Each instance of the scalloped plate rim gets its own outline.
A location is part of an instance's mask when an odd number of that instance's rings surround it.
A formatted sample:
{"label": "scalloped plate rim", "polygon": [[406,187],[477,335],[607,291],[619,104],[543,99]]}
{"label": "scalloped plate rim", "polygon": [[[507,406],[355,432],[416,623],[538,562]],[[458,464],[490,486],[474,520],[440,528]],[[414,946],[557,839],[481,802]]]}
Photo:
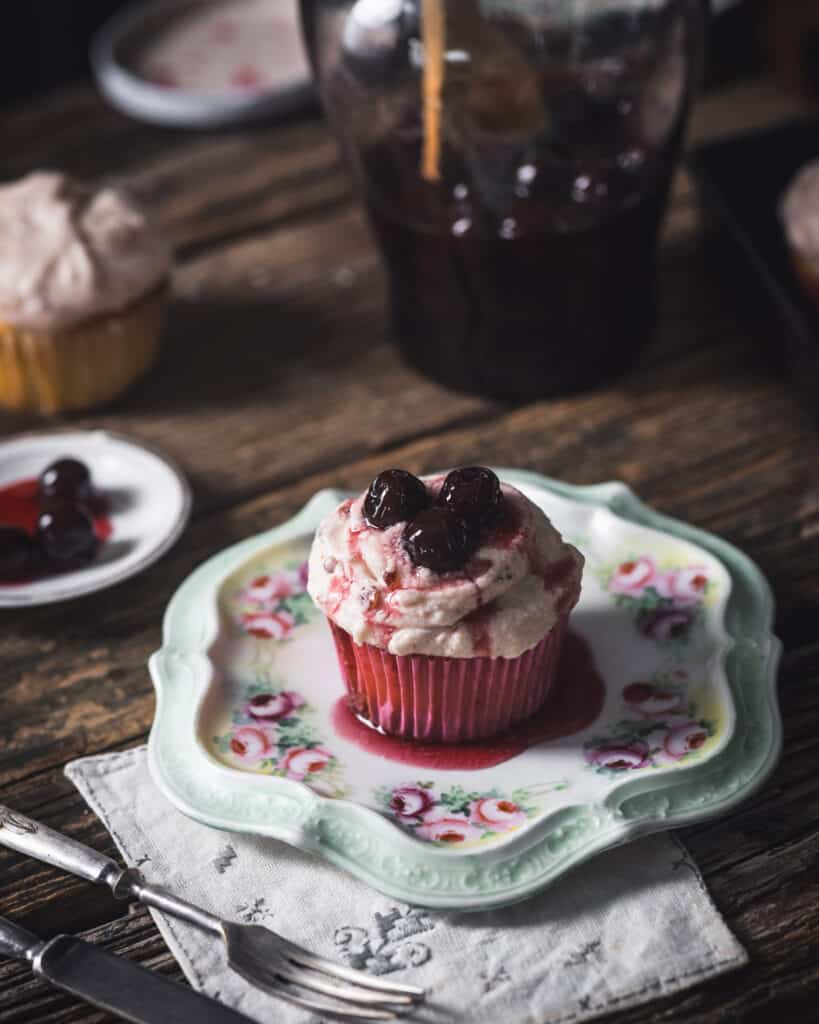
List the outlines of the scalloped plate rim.
{"label": "scalloped plate rim", "polygon": [[[245,793],[264,791],[266,799],[285,799],[297,809],[297,820],[290,825],[266,824],[221,815],[188,799],[163,763],[160,753],[162,728],[166,718],[167,658],[182,658],[188,671],[212,665],[207,652],[218,631],[219,619],[215,600],[199,619],[198,635],[186,651],[173,643],[188,596],[202,587],[207,577],[216,576],[213,593],[226,575],[259,549],[313,531],[317,517],[343,499],[347,492],[333,489],[320,490],[291,519],[218,552],[190,574],[171,598],[163,620],[163,646],[148,662],[157,695],[156,715],[149,739],[149,765],[153,779],[165,796],[186,815],[213,827],[274,838],[322,856],[388,895],[421,905],[443,909],[477,910],[513,903],[534,894],[569,869],[602,851],[641,836],[713,817],[751,796],[768,778],[781,752],[782,732],[775,686],[781,645],[772,631],[774,605],[770,587],[758,567],[736,547],[712,534],[650,509],[625,484],[616,481],[587,486],[571,485],[524,470],[497,469],[503,479],[547,490],[578,503],[607,508],[615,517],[682,538],[705,548],[725,566],[733,583],[721,626],[727,642],[719,651],[732,694],[736,697],[735,673],[728,664],[733,652],[750,648],[759,661],[756,688],[761,689],[770,733],[767,747],[749,779],[733,793],[715,803],[666,816],[649,814],[636,820],[626,820],[621,810],[629,801],[690,787],[693,772],[698,778],[719,772],[732,740],[709,761],[683,770],[671,785],[668,775],[625,781],[610,791],[601,808],[574,803],[545,816],[537,825],[495,847],[458,854],[417,843],[374,810],[352,801],[326,798],[295,781],[235,771],[210,759],[207,767],[228,782],[239,783]],[[389,860],[405,858],[414,862],[410,870],[470,874],[508,865],[507,871],[517,871],[522,862],[544,852],[550,839],[566,831],[556,820],[581,821],[591,813],[599,818],[594,833],[528,879],[484,882],[482,891],[428,892],[362,865],[356,858],[336,850],[323,832],[366,826],[371,843],[383,843],[394,851]],[[731,628],[732,606],[741,597],[750,601],[750,628],[741,632]],[[206,688],[199,686],[194,717]]]}

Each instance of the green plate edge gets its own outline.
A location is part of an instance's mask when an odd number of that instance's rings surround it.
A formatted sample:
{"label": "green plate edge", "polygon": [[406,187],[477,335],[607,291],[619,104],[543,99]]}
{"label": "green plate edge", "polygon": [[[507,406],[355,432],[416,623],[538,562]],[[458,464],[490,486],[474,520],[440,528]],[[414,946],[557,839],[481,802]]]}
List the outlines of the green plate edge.
{"label": "green plate edge", "polygon": [[621,518],[697,543],[721,560],[733,579],[724,625],[730,641],[724,653],[726,674],[736,709],[737,726],[725,747],[707,762],[674,773],[623,782],[598,806],[576,804],[550,815],[519,837],[479,853],[455,854],[416,842],[373,810],[347,801],[324,798],[295,781],[237,772],[210,759],[195,739],[194,711],[212,675],[207,652],[220,627],[215,596],[222,578],[261,548],[311,532],[322,517],[348,495],[336,490],[320,491],[288,522],[234,545],[209,559],[189,576],[170,601],[163,622],[163,646],[149,661],[157,697],[156,715],[149,739],[149,763],[153,779],[165,796],[187,816],[218,829],[268,836],[320,855],[389,896],[411,904],[441,909],[480,910],[510,904],[531,896],[575,866],[602,851],[642,836],[724,814],[755,792],[771,774],[782,748],[782,727],[776,696],[776,676],[782,646],[772,632],[774,605],[770,587],[758,567],[733,545],[707,532],[661,514],[646,505],[622,482],[577,487],[527,471],[497,468],[497,474],[510,483],[540,487],[579,503],[605,507]]}

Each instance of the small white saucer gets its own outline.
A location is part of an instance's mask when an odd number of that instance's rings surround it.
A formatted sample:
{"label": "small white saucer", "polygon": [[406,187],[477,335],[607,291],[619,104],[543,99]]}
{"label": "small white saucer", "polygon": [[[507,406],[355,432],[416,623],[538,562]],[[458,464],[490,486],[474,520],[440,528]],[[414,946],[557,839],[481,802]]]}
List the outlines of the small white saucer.
{"label": "small white saucer", "polygon": [[[120,11],[105,23],[93,40],[90,50],[91,65],[100,90],[113,105],[126,114],[149,123],[170,126],[208,129],[234,125],[265,117],[280,116],[302,108],[313,96],[311,74],[301,38],[296,0],[270,0],[271,17],[275,17],[277,46],[286,48],[292,56],[285,65],[277,65],[275,52],[270,52],[269,81],[259,88],[212,87],[207,90],[151,80],[139,71],[130,58],[131,51],[179,20],[220,5],[229,13],[232,7],[241,7],[239,0],[139,0]],[[207,60],[207,54],[197,55],[200,62]]]}
{"label": "small white saucer", "polygon": [[0,608],[42,605],[66,600],[109,587],[139,572],[158,559],[179,537],[189,518],[192,501],[189,486],[180,471],[159,454],[131,440],[101,431],[71,431],[20,436],[0,443],[0,488],[20,480],[37,476],[54,460],[68,456],[81,460],[88,466],[96,489],[109,500],[112,533],[101,548],[97,558],[88,568],[18,584],[0,584]]}

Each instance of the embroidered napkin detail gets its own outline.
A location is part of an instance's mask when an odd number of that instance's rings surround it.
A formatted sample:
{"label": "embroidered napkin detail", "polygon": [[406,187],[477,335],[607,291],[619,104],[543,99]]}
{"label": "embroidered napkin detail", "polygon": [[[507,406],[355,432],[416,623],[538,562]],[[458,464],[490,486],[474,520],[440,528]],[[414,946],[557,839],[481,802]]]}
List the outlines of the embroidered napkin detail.
{"label": "embroidered napkin detail", "polygon": [[[444,1024],[572,1024],[677,991],[747,962],[747,957],[710,900],[698,870],[679,841],[668,834],[649,837],[600,855],[534,898],[509,908],[469,914],[417,909],[383,896],[324,861],[272,840],[220,832],[187,819],[160,794],[150,778],[145,747],[124,752],[71,762],[65,772],[109,830],[128,865],[138,865],[148,879],[225,918],[268,926],[320,954],[377,975],[388,975],[427,988],[429,1002],[417,1019]],[[159,929],[192,985],[261,1022],[319,1024],[321,1019],[253,988],[227,968],[222,950],[213,939],[173,919],[154,912]]]}

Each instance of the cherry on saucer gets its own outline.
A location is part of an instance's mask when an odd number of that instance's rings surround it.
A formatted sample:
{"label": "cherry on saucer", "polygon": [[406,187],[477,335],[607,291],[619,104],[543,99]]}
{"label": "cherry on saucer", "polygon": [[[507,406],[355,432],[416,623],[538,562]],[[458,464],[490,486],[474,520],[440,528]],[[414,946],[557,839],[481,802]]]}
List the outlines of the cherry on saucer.
{"label": "cherry on saucer", "polygon": [[100,505],[100,497],[94,489],[89,469],[82,461],[65,456],[48,465],[36,480],[22,480],[3,489],[0,529],[0,582],[14,583],[82,568],[90,564],[96,556],[100,546],[100,533],[94,516]]}

